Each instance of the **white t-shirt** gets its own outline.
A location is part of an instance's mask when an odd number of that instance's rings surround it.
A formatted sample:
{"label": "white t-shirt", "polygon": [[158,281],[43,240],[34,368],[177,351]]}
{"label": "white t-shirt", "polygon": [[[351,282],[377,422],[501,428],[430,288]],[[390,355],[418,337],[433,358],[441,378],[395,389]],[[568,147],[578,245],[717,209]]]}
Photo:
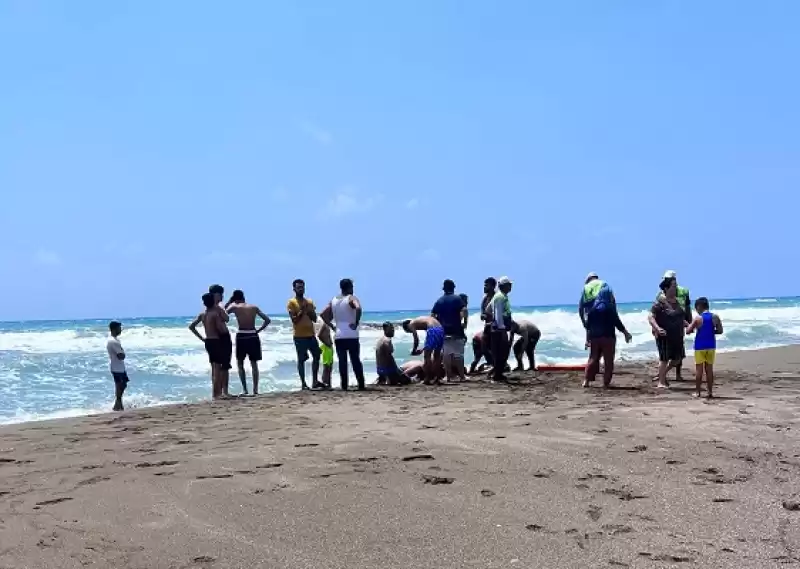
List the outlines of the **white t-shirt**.
{"label": "white t-shirt", "polygon": [[120,341],[112,336],[109,336],[107,343],[107,350],[110,362],[110,371],[113,373],[125,373],[126,371],[124,360],[120,360],[117,356],[125,353]]}
{"label": "white t-shirt", "polygon": [[352,330],[350,325],[356,322],[356,310],[350,306],[350,295],[340,296],[333,297],[331,304],[333,315],[336,325],[336,331],[335,335],[337,339],[350,339],[359,337],[359,333],[358,329]]}

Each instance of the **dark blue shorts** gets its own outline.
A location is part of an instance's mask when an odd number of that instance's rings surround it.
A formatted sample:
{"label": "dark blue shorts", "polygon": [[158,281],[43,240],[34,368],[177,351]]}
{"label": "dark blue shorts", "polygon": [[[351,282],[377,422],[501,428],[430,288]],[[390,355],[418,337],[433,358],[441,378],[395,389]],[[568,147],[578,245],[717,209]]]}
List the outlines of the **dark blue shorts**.
{"label": "dark blue shorts", "polygon": [[115,384],[122,387],[126,387],[129,381],[128,377],[126,372],[111,372],[114,379]]}

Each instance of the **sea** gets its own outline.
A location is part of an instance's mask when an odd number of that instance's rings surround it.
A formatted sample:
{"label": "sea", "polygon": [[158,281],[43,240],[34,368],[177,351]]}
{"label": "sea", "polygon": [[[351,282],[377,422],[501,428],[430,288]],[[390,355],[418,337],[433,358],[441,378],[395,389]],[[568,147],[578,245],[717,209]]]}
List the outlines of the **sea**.
{"label": "sea", "polygon": [[[28,321],[0,323],[0,424],[7,424],[86,415],[110,411],[113,399],[113,382],[108,369],[108,357],[106,352],[107,320],[71,320],[67,321]],[[124,318],[123,343],[130,382],[125,398],[127,409],[201,401],[210,398],[209,367],[203,345],[187,330],[191,317]],[[747,350],[800,343],[800,297],[733,300],[712,300],[712,310],[720,315],[726,332],[718,340],[719,351]],[[584,332],[574,306],[514,307],[515,319],[528,319],[543,331],[537,350],[537,363],[581,363],[585,361]],[[261,392],[284,392],[300,389],[290,323],[286,315],[275,315],[262,337]],[[647,320],[650,303],[619,304],[621,318],[633,336],[631,344],[619,341],[618,360],[652,359],[657,354]],[[374,345],[382,333],[378,327],[365,326],[361,331],[363,359],[368,381],[374,378]],[[361,323],[397,322],[422,314],[418,311],[366,312]],[[410,359],[411,337],[398,328],[394,341],[399,363]],[[482,326],[477,310],[471,310],[468,333],[476,333]],[[231,394],[239,393],[240,383],[235,368],[231,372]],[[467,365],[473,360],[469,342],[466,357]],[[687,350],[691,353],[691,341],[687,339]]]}

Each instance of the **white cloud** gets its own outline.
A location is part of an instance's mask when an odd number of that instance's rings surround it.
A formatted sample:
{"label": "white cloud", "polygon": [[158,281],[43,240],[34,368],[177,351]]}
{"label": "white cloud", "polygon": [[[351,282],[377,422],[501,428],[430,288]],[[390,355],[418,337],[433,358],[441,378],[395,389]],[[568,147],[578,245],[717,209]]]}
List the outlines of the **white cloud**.
{"label": "white cloud", "polygon": [[330,132],[319,126],[308,121],[303,121],[300,126],[301,130],[318,143],[325,146],[330,145],[333,141],[333,136]]}
{"label": "white cloud", "polygon": [[34,255],[33,259],[35,263],[40,265],[47,266],[58,266],[62,264],[62,260],[60,256],[56,253],[52,251],[44,249],[38,249]]}
{"label": "white cloud", "polygon": [[349,214],[366,212],[372,209],[381,196],[372,197],[362,196],[355,189],[347,187],[341,190],[334,195],[328,203],[328,209],[321,213],[325,214],[339,216],[344,216]]}
{"label": "white cloud", "polygon": [[416,209],[419,205],[419,200],[416,198],[412,198],[406,202],[405,207],[408,209]]}
{"label": "white cloud", "polygon": [[440,258],[440,254],[438,250],[432,248],[428,248],[421,252],[420,257],[422,260],[431,261],[438,261]]}

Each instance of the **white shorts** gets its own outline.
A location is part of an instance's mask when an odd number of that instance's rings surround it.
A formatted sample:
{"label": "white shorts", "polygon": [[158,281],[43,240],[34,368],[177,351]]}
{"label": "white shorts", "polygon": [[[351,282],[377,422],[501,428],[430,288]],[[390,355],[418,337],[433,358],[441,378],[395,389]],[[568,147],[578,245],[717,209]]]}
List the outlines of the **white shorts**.
{"label": "white shorts", "polygon": [[463,361],[466,342],[465,338],[446,336],[444,340],[443,351],[442,350],[443,357],[453,356],[457,359],[462,359]]}

